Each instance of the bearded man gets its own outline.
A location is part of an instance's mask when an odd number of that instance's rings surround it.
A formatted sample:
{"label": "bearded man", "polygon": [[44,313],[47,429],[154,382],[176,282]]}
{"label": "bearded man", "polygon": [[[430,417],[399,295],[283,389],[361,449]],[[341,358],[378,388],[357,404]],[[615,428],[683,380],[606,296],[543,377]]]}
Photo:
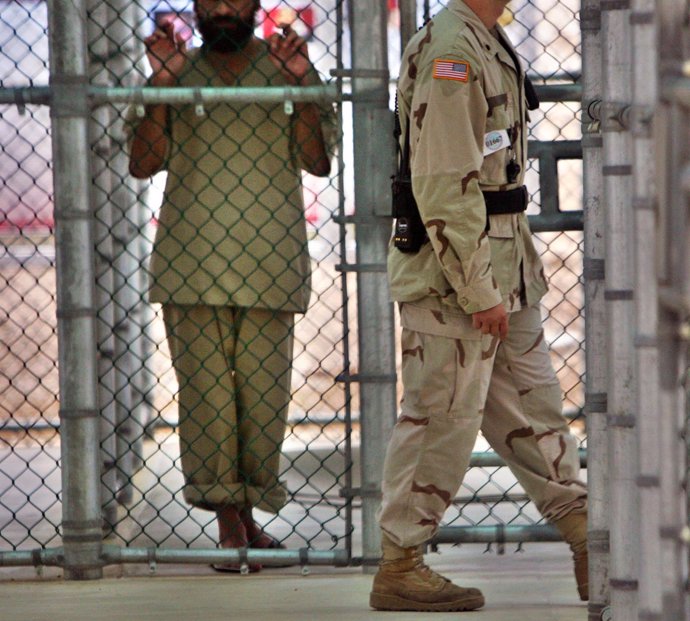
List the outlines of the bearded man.
{"label": "bearded man", "polygon": [[[306,312],[310,295],[310,269],[301,186],[301,169],[318,176],[328,176],[335,123],[331,107],[298,102],[291,113],[281,102],[209,104],[200,116],[193,104],[147,105],[143,119],[128,113],[130,140],[130,173],[139,179],[166,170],[167,179],[150,266],[150,301],[161,303],[166,333],[179,388],[179,429],[185,500],[193,506],[217,513],[220,546],[235,548],[274,548],[283,546],[254,522],[253,507],[276,514],[286,502],[287,492],[279,477],[279,461],[290,397],[294,314]],[[194,9],[203,45],[190,51],[171,23],[164,23],[145,41],[152,72],[148,84],[158,87],[256,87],[321,84],[309,57],[305,41],[289,28],[265,41],[254,37],[258,0],[195,0]],[[215,569],[235,571],[241,567],[226,563]]]}

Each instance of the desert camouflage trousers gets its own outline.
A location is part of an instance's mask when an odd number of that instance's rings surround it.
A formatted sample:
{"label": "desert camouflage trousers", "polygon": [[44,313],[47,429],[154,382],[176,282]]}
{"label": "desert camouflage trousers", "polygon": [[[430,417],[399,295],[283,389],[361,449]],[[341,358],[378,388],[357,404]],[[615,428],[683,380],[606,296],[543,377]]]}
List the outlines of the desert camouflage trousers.
{"label": "desert camouflage trousers", "polygon": [[290,398],[294,316],[290,312],[215,306],[185,306],[166,304],[162,310],[174,369],[179,385],[179,426],[181,462],[185,483],[182,495],[189,504],[212,511],[225,505],[252,506],[275,513],[286,503],[286,491],[279,479],[280,459]]}
{"label": "desert camouflage trousers", "polygon": [[555,521],[571,512],[586,512],[586,486],[578,480],[579,467],[578,444],[562,415],[561,390],[546,347],[538,306],[527,308],[509,314],[509,335],[504,342],[475,330],[471,324],[471,316],[450,312],[434,297],[415,302],[401,304],[403,397],[400,414],[388,446],[384,468],[381,505],[378,516],[381,528],[394,542],[403,547],[419,545],[432,537],[462,483],[479,430],[497,453],[503,458],[544,517]]}

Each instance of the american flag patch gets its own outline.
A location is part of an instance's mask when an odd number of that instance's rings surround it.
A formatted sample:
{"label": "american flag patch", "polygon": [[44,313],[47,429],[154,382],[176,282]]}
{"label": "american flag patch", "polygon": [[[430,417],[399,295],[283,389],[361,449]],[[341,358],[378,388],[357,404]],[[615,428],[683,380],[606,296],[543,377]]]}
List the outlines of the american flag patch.
{"label": "american flag patch", "polygon": [[442,59],[435,59],[434,62],[433,78],[436,79],[455,80],[456,81],[467,82],[469,77],[469,63],[465,61],[461,61]]}

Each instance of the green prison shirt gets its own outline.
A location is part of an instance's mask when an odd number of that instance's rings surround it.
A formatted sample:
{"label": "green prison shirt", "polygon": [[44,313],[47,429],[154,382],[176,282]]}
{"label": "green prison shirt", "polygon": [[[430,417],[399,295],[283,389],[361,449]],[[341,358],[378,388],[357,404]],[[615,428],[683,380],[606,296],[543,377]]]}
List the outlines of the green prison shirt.
{"label": "green prison shirt", "polygon": [[[390,244],[388,266],[391,294],[396,301],[411,302],[430,296],[441,298],[444,304],[468,314],[488,309],[503,302],[508,312],[536,303],[546,291],[543,268],[532,241],[525,213],[491,216],[488,231],[482,191],[510,190],[523,184],[527,143],[524,74],[517,70],[510,54],[462,0],[450,0],[447,7],[413,37],[405,50],[398,86],[398,98],[402,129],[410,125],[410,153],[413,190],[430,240],[415,254],[402,253]],[[513,151],[521,170],[514,183],[509,185],[506,170]],[[496,31],[508,42],[507,37],[498,26]]]}
{"label": "green prison shirt", "polygon": [[[310,267],[301,186],[301,166],[290,140],[292,120],[280,103],[222,103],[205,105],[204,114],[197,115],[193,104],[169,106],[170,147],[165,168],[168,173],[150,264],[150,301],[159,303],[225,305],[297,312],[306,312],[310,295]],[[261,87],[286,85],[285,80],[268,57],[268,47],[265,43],[261,52],[237,79],[235,86]],[[205,58],[201,49],[190,50],[189,61],[179,80],[179,86],[226,86]],[[322,131],[328,147],[334,142],[335,128],[332,107],[322,108]],[[310,83],[319,84],[317,73],[312,69]],[[136,117],[129,111],[129,123],[136,123]]]}

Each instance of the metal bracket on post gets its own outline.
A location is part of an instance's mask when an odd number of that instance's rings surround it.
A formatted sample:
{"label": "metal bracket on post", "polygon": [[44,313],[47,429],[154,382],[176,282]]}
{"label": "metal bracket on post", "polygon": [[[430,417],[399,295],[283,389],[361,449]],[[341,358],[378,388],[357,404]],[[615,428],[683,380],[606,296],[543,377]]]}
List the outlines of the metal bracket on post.
{"label": "metal bracket on post", "polygon": [[[583,101],[582,104],[583,113],[582,118],[582,128],[583,138],[582,136],[583,147],[601,147],[602,143],[600,137],[601,131],[600,110],[602,101],[599,99],[588,101]],[[597,144],[586,143],[587,140],[592,138],[592,136],[599,136]]]}
{"label": "metal bracket on post", "polygon": [[583,117],[583,127],[587,127],[591,131],[596,131],[619,132],[629,129],[631,125],[631,116],[632,106],[628,103],[603,101],[599,99],[594,99],[588,102],[583,102],[583,108],[586,112],[586,116],[591,120],[588,124]]}
{"label": "metal bracket on post", "polygon": [[20,115],[23,116],[26,114],[26,108],[24,96],[22,89],[16,89],[14,92],[14,97],[17,108]]}
{"label": "metal bracket on post", "polygon": [[601,133],[600,111],[601,103],[601,99],[595,99],[591,100],[582,100],[582,117],[581,121],[582,135],[582,145],[583,149],[588,147],[591,148],[601,148],[603,144]]}
{"label": "metal bracket on post", "polygon": [[601,105],[602,106],[600,119],[602,131],[607,132],[621,132],[630,129],[630,121],[631,107],[629,103],[615,102],[604,101]]}
{"label": "metal bracket on post", "polygon": [[145,108],[145,104],[143,94],[143,92],[140,88],[139,91],[135,94],[134,99],[134,107],[136,116],[140,119],[144,118],[146,113]]}
{"label": "metal bracket on post", "polygon": [[194,92],[194,109],[196,117],[202,117],[205,113],[204,104],[200,88],[196,88]]}

